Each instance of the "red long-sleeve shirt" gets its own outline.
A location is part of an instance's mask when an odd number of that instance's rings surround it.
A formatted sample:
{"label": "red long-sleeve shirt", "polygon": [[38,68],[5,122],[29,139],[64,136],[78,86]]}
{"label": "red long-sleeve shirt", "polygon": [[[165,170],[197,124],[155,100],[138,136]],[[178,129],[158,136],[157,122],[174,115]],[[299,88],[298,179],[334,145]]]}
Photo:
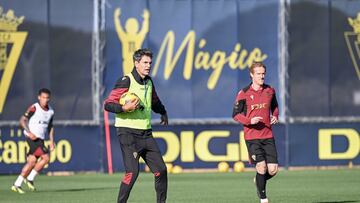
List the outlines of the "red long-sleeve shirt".
{"label": "red long-sleeve shirt", "polygon": [[[272,129],[270,123],[270,115],[275,116],[277,119],[279,113],[278,108],[278,104],[276,98],[275,90],[270,86],[265,84],[258,90],[254,90],[251,85],[251,84],[238,92],[233,111],[233,119],[238,122],[244,124],[244,132],[245,140],[261,139],[272,138],[273,136]],[[251,124],[251,118],[258,116],[264,118],[258,123],[254,125]]]}

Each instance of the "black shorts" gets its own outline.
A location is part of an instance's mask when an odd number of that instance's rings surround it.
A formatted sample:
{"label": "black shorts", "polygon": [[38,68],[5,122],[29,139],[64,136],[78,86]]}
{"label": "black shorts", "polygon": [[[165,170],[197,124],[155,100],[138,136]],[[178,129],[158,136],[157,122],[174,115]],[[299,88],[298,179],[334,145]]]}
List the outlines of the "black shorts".
{"label": "black shorts", "polygon": [[266,139],[245,140],[247,146],[249,157],[250,163],[255,164],[262,161],[266,161],[266,163],[278,163],[277,156],[277,152],[274,138],[270,138]]}
{"label": "black shorts", "polygon": [[44,142],[45,141],[41,139],[31,140],[30,138],[26,138],[26,140],[30,148],[30,149],[27,155],[33,155],[38,158],[39,157],[44,154],[48,154],[49,152],[48,148],[45,146]]}

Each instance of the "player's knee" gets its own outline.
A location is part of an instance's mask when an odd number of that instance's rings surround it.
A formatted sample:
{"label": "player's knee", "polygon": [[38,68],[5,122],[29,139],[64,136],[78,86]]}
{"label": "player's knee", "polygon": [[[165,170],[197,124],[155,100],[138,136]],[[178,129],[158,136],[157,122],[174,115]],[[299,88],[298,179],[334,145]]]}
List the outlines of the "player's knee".
{"label": "player's knee", "polygon": [[154,176],[157,177],[166,177],[167,175],[167,169],[165,165],[164,166],[160,168],[155,172],[154,171]]}
{"label": "player's knee", "polygon": [[268,172],[271,176],[275,176],[276,175],[278,171],[278,167],[270,167],[268,168]]}
{"label": "player's knee", "polygon": [[27,162],[30,167],[34,167],[37,161],[37,159],[35,158],[28,158]]}
{"label": "player's knee", "polygon": [[135,171],[131,172],[126,172],[123,177],[122,182],[127,185],[132,185],[135,181],[137,178],[139,172],[138,171]]}
{"label": "player's knee", "polygon": [[46,163],[49,163],[50,159],[49,155],[45,155],[40,158]]}
{"label": "player's knee", "polygon": [[167,168],[165,167],[159,170],[159,172],[160,174],[165,175],[167,174]]}
{"label": "player's knee", "polygon": [[260,174],[265,174],[266,172],[266,167],[261,167],[263,168],[256,168],[257,172]]}
{"label": "player's knee", "polygon": [[133,170],[135,171],[126,172],[125,176],[126,174],[130,174],[130,176],[132,180],[136,180],[139,174],[139,170]]}
{"label": "player's knee", "polygon": [[261,162],[257,164],[256,167],[257,172],[261,174],[265,174],[267,170],[266,164],[264,163],[263,165]]}
{"label": "player's knee", "polygon": [[34,166],[36,164],[36,160],[30,159],[32,160],[28,160],[28,163],[30,166]]}

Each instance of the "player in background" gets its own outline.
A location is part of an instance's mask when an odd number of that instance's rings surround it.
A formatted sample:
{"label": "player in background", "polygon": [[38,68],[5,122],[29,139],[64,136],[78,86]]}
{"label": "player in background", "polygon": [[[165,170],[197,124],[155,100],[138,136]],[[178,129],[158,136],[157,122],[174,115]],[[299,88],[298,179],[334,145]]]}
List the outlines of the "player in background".
{"label": "player in background", "polygon": [[[116,83],[115,86],[106,100],[104,106],[105,110],[116,114],[115,125],[117,132],[125,169],[125,174],[121,183],[118,198],[119,203],[127,202],[132,188],[139,174],[139,158],[142,157],[154,175],[155,181],[155,188],[157,196],[157,202],[162,203],[166,202],[167,194],[167,171],[166,166],[162,157],[158,146],[152,134],[151,121],[151,111],[161,114],[161,124],[168,125],[168,120],[167,113],[164,106],[157,95],[153,82],[149,74],[150,74],[152,59],[152,52],[148,49],[140,49],[134,52],[133,57],[134,68],[132,72],[119,79]],[[135,93],[139,98],[131,101],[122,105],[119,104],[120,97],[126,92]]]}
{"label": "player in background", "polygon": [[34,179],[39,172],[43,169],[45,165],[49,163],[49,152],[48,148],[44,144],[44,140],[47,134],[49,135],[50,143],[50,150],[53,151],[55,147],[54,142],[54,131],[53,124],[54,110],[50,107],[49,103],[51,94],[50,90],[43,88],[38,91],[38,102],[30,106],[23,116],[20,119],[20,126],[24,129],[24,133],[26,137],[26,140],[29,145],[30,149],[27,155],[27,162],[22,169],[21,173],[16,180],[11,188],[12,191],[17,192],[21,194],[25,193],[21,186],[23,182],[26,184],[31,191],[35,191],[36,189],[34,185]]}
{"label": "player in background", "polygon": [[250,162],[256,165],[256,174],[255,181],[259,198],[261,203],[268,203],[269,201],[266,194],[266,184],[269,179],[276,175],[278,168],[277,152],[274,137],[272,131],[272,125],[278,123],[278,104],[276,99],[275,90],[264,82],[266,72],[266,68],[264,64],[260,62],[254,62],[250,68],[250,76],[252,80],[251,84],[239,91],[237,95],[233,110],[233,119],[244,125],[244,136],[248,151]]}

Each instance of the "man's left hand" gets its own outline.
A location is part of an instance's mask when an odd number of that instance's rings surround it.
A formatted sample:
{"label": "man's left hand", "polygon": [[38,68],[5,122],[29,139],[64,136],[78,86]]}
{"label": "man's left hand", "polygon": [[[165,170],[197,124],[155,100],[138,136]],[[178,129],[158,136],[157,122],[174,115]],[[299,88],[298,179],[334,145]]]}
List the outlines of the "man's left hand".
{"label": "man's left hand", "polygon": [[271,123],[269,124],[273,125],[278,123],[278,121],[277,117],[273,116],[271,116]]}
{"label": "man's left hand", "polygon": [[163,114],[162,116],[161,114],[161,120],[160,124],[164,125],[168,125],[168,118],[167,114]]}

